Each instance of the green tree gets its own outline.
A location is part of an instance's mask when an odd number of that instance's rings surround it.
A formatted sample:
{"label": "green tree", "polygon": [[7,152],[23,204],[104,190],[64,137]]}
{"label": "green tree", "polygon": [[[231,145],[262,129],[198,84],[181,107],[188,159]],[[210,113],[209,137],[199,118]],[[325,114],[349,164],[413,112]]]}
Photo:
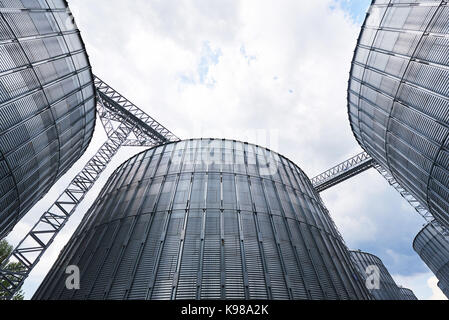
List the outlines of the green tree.
{"label": "green tree", "polygon": [[[16,272],[24,270],[24,266],[19,262],[11,262],[5,261],[12,251],[13,247],[5,240],[0,240],[0,265],[3,266],[6,270]],[[20,290],[14,295],[13,300],[24,300],[24,294],[22,290]],[[6,292],[2,290],[2,286],[0,286],[0,300],[5,300],[7,296]],[[3,286],[7,287],[9,282],[2,280],[0,282]]]}

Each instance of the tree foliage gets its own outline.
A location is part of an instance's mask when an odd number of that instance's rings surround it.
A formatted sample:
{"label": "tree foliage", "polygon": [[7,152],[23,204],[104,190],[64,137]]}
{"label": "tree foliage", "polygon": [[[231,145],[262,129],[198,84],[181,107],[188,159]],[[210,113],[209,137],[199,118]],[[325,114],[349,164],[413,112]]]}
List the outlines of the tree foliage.
{"label": "tree foliage", "polygon": [[[19,262],[13,262],[5,261],[13,250],[13,247],[5,240],[0,240],[0,264],[4,270],[16,272],[24,270],[24,266]],[[7,294],[3,289],[3,287],[8,287],[8,282],[5,280],[0,280],[0,300],[6,300]],[[14,295],[13,300],[24,300],[24,294],[22,290],[20,290]]]}

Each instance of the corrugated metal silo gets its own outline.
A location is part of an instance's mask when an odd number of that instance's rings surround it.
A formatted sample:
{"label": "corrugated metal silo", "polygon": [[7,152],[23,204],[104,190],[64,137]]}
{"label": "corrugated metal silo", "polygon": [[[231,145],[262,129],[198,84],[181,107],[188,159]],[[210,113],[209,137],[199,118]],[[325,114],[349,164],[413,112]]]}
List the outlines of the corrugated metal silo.
{"label": "corrugated metal silo", "polygon": [[415,238],[413,244],[414,249],[425,263],[437,277],[439,281],[439,286],[449,299],[447,288],[449,288],[449,237],[443,235],[433,223],[429,223],[421,230]]}
{"label": "corrugated metal silo", "polygon": [[449,7],[445,1],[430,1],[374,0],[359,37],[353,61],[349,83],[348,100],[349,118],[354,135],[362,147],[408,191],[443,224],[449,227],[449,41]]}
{"label": "corrugated metal silo", "polygon": [[449,299],[449,287],[439,281],[437,285],[438,285],[438,286],[447,298]]}
{"label": "corrugated metal silo", "polygon": [[401,300],[418,300],[418,299],[412,290],[407,288],[399,287],[400,292],[401,296]]}
{"label": "corrugated metal silo", "polygon": [[0,7],[0,238],[6,236],[16,223],[49,189],[56,180],[65,173],[87,148],[93,133],[95,121],[95,99],[92,74],[84,45],[65,1],[57,0],[48,1],[28,0],[0,0]]}
{"label": "corrugated metal silo", "polygon": [[[329,215],[306,175],[289,160],[267,149],[236,141],[204,139],[177,142],[153,148],[134,157],[120,166],[114,173],[36,293],[33,299],[371,299],[369,293],[360,281],[347,249]],[[65,289],[65,268],[70,265],[80,266],[81,288],[74,291]]]}
{"label": "corrugated metal silo", "polygon": [[383,263],[381,259],[376,256],[372,254],[360,251],[351,251],[351,257],[355,265],[357,266],[360,273],[364,279],[367,279],[370,275],[374,275],[372,267],[376,268],[379,272],[379,287],[377,288],[370,289],[370,292],[376,300],[402,300],[402,296],[399,288],[393,279],[388,270]]}

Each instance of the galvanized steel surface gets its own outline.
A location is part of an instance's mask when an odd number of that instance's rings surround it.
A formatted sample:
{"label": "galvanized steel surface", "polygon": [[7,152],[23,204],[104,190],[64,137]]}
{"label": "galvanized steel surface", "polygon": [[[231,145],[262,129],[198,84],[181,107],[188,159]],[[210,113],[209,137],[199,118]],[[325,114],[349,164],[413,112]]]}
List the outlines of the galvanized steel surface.
{"label": "galvanized steel surface", "polygon": [[413,248],[432,271],[440,281],[439,286],[448,298],[449,278],[449,237],[443,235],[436,229],[437,227],[432,224],[428,224],[421,230],[415,238],[413,244]]}
{"label": "galvanized steel surface", "polygon": [[66,172],[88,147],[95,126],[95,100],[93,80],[87,55],[81,39],[65,1],[13,1],[1,0],[0,5],[0,204],[0,238],[5,237],[15,224],[49,189],[56,180]]}
{"label": "galvanized steel surface", "polygon": [[449,226],[449,40],[449,7],[446,1],[422,1],[378,0],[373,2],[359,38],[352,65],[348,96],[349,119],[355,136],[363,148],[384,168],[390,171],[394,178],[417,199],[428,208],[437,220],[447,227]]}
{"label": "galvanized steel surface", "polygon": [[399,288],[395,282],[387,269],[380,258],[372,254],[360,251],[351,251],[350,254],[361,275],[366,279],[370,276],[376,276],[372,268],[373,266],[378,268],[380,278],[379,279],[379,287],[377,288],[370,289],[370,293],[373,295],[376,300],[402,300],[402,296]]}
{"label": "galvanized steel surface", "polygon": [[438,284],[438,286],[442,291],[449,300],[449,287],[444,284],[440,282],[438,282],[437,286]]}
{"label": "galvanized steel surface", "polygon": [[[105,187],[36,293],[33,299],[370,299],[369,295],[351,261],[347,250],[307,176],[295,165],[285,158],[264,148],[235,141],[203,139],[183,141],[156,147],[138,155],[120,166],[109,180]],[[65,268],[69,265],[78,265],[81,272],[81,289],[73,291],[65,289]]]}

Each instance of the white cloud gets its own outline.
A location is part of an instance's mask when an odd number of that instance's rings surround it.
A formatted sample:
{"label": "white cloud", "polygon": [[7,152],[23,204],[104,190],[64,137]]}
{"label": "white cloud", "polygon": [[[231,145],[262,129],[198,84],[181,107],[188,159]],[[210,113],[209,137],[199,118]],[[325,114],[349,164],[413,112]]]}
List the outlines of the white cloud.
{"label": "white cloud", "polygon": [[446,297],[438,286],[438,282],[439,280],[434,276],[433,276],[427,280],[428,285],[432,290],[432,296],[428,299],[431,300],[448,300],[447,297]]}
{"label": "white cloud", "polygon": [[447,299],[440,289],[437,287],[438,280],[432,273],[428,272],[424,273],[418,273],[407,276],[400,275],[396,274],[392,275],[397,284],[402,286],[408,288],[412,289],[417,297],[421,300],[447,300]]}

